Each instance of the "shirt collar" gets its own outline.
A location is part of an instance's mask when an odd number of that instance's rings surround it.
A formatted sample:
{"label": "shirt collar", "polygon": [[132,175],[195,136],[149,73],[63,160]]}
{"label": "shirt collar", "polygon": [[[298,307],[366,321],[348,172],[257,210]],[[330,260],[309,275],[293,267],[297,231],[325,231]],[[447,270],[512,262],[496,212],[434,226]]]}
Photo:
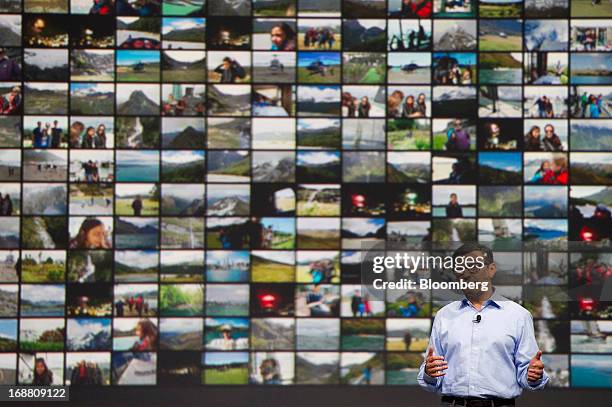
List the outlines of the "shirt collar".
{"label": "shirt collar", "polygon": [[492,296],[489,300],[488,303],[489,303],[493,304],[499,308],[503,308],[504,304],[506,301],[510,301],[509,299],[503,296],[494,288],[494,292]]}
{"label": "shirt collar", "polygon": [[[500,309],[503,308],[504,304],[502,304],[506,301],[510,301],[508,299],[499,294],[495,288],[492,296],[484,303],[483,308],[489,305],[490,304]],[[470,304],[469,300],[467,298],[463,298],[460,303],[459,305],[459,309],[461,309],[466,306],[469,306]]]}

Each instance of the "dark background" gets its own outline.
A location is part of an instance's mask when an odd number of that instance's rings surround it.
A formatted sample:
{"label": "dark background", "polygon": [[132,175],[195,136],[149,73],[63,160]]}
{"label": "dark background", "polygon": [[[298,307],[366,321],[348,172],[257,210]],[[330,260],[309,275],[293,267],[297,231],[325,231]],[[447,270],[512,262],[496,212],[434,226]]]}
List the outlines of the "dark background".
{"label": "dark background", "polygon": [[[439,396],[425,391],[413,386],[338,387],[337,386],[311,386],[269,387],[220,386],[198,387],[117,387],[95,388],[70,387],[70,403],[53,403],[45,402],[40,406],[64,406],[68,405],[81,406],[111,406],[115,407],[124,406],[171,406],[176,407],[193,406],[236,407],[248,406],[253,407],[335,407],[438,406]],[[612,390],[553,389],[536,392],[524,391],[522,396],[517,400],[517,406],[524,407],[567,406],[596,407],[609,407],[612,402]],[[32,406],[22,402],[1,404]]]}

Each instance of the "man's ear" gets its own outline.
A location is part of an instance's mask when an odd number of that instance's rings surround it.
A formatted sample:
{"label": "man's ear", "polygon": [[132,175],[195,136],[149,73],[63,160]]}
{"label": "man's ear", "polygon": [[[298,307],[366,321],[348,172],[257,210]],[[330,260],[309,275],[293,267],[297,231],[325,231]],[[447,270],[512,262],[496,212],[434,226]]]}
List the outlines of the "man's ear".
{"label": "man's ear", "polygon": [[496,263],[491,263],[488,267],[488,274],[491,279],[495,276],[497,270],[496,265]]}

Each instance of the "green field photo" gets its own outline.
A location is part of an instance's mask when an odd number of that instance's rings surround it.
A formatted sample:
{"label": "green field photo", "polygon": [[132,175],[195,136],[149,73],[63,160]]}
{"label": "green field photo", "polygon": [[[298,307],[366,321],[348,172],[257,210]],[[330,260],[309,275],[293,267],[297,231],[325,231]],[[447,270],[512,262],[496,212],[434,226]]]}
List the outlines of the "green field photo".
{"label": "green field photo", "polygon": [[593,4],[593,0],[570,0],[571,12],[571,18],[580,17],[604,18],[605,17],[610,18],[612,15],[612,3],[608,0],[602,0],[597,4]]}

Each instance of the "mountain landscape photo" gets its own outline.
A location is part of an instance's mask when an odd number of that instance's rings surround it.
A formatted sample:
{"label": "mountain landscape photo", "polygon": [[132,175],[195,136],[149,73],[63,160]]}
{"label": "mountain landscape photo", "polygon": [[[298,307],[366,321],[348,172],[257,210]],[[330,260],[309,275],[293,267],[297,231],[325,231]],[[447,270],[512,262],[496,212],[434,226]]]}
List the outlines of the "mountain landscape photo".
{"label": "mountain landscape photo", "polygon": [[236,196],[225,197],[213,200],[209,200],[207,210],[209,216],[243,216],[249,213],[250,207],[248,197],[240,196],[236,195]]}
{"label": "mountain landscape photo", "polygon": [[447,30],[439,39],[435,39],[434,48],[441,50],[462,50],[475,48],[477,41],[475,35],[459,25],[453,29]]}
{"label": "mountain landscape photo", "polygon": [[70,323],[68,329],[69,333],[68,337],[67,346],[68,350],[73,351],[88,351],[106,349],[110,349],[112,340],[110,330],[110,325],[96,324],[94,320],[84,320],[83,322],[75,323],[80,328],[83,323],[90,322],[85,328],[70,330]]}
{"label": "mountain landscape photo", "polygon": [[88,81],[113,80],[114,76],[114,54],[106,52],[93,52],[89,50],[73,50],[71,53],[71,76],[72,80],[86,80]]}
{"label": "mountain landscape photo", "polygon": [[12,19],[3,20],[0,20],[0,38],[2,38],[2,42],[3,46],[21,46],[21,24],[20,19],[18,24],[15,25],[16,21],[11,21]]}
{"label": "mountain landscape photo", "polygon": [[342,37],[344,46],[353,51],[361,51],[384,50],[386,45],[385,29],[380,27],[374,26],[367,28],[362,25],[359,20],[345,20],[343,27],[343,33]]}
{"label": "mountain landscape photo", "polygon": [[177,196],[163,196],[161,203],[162,211],[166,214],[170,215],[189,216],[204,216],[204,208],[205,204],[203,199],[198,198],[190,200]]}
{"label": "mountain landscape photo", "polygon": [[[199,59],[190,58],[184,61],[178,60],[175,54],[170,55],[170,51],[163,52],[161,57],[162,77],[164,81],[173,82],[196,82],[200,81],[204,83],[206,74],[206,60],[204,52],[198,53]],[[196,52],[194,51],[184,51],[187,52]],[[175,51],[179,53],[183,51]]]}
{"label": "mountain landscape photo", "polygon": [[211,181],[225,182],[232,181],[247,181],[250,173],[250,160],[249,155],[242,152],[228,150],[218,152],[214,151],[209,153],[208,160],[208,180]]}
{"label": "mountain landscape photo", "polygon": [[71,90],[70,100],[71,104],[71,113],[76,114],[88,115],[91,114],[111,114],[114,110],[115,96],[112,87],[100,87],[93,85],[89,86],[85,85],[83,86],[73,87]]}
{"label": "mountain landscape photo", "polygon": [[163,134],[163,148],[175,149],[198,149],[204,147],[205,132],[201,130],[198,130],[191,126],[187,126],[187,127],[179,131]]}
{"label": "mountain landscape photo", "polygon": [[269,161],[258,163],[253,165],[252,174],[253,181],[260,182],[289,182],[295,179],[295,169],[294,158],[290,156],[286,156],[275,162]]}
{"label": "mountain landscape photo", "polygon": [[223,88],[214,85],[208,86],[207,103],[209,113],[213,115],[239,115],[250,111],[251,95],[249,91],[242,94],[230,94],[223,92]]}
{"label": "mountain landscape photo", "polygon": [[67,81],[69,77],[69,73],[68,54],[60,51],[57,54],[56,50],[39,50],[32,49],[24,51],[24,59],[25,63],[24,70],[26,80],[35,81]]}
{"label": "mountain landscape photo", "polygon": [[387,182],[402,183],[426,183],[430,177],[430,166],[426,163],[406,163],[387,163]]}
{"label": "mountain landscape photo", "polygon": [[205,161],[203,157],[179,162],[162,161],[162,175],[161,177],[163,182],[203,182],[205,178]]}
{"label": "mountain landscape photo", "polygon": [[602,134],[609,134],[612,130],[612,126],[609,124],[605,124],[600,122],[587,120],[576,120],[571,122],[571,134],[570,143],[572,150],[592,150],[607,151],[612,150],[612,137],[601,137]]}
{"label": "mountain landscape photo", "polygon": [[159,105],[147,97],[144,92],[137,90],[131,93],[128,100],[118,106],[117,113],[121,114],[130,115],[154,115],[159,114]]}

